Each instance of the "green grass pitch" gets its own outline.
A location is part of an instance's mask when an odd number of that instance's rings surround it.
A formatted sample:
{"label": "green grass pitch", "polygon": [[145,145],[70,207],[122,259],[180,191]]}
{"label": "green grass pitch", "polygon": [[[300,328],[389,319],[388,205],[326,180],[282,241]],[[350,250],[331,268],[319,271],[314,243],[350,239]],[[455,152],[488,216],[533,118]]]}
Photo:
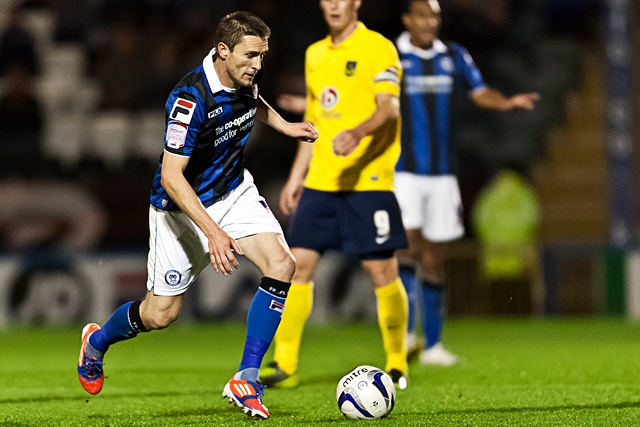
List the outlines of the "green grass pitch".
{"label": "green grass pitch", "polygon": [[300,365],[301,386],[294,390],[267,390],[264,400],[273,416],[267,421],[252,420],[220,397],[223,386],[236,369],[240,359],[244,334],[244,325],[177,323],[167,330],[150,333],[112,347],[105,361],[106,380],[104,390],[97,396],[86,395],[77,379],[76,370],[81,324],[76,328],[13,328],[0,330],[0,426],[111,426],[246,426],[259,422],[273,426],[376,425],[389,427],[402,426],[640,426],[640,324],[617,319],[532,319],[450,319],[446,325],[444,333],[447,346],[464,357],[457,367],[440,368],[411,365],[410,388],[399,392],[395,409],[387,419],[372,421],[352,421],[342,417],[335,401],[335,384],[345,372],[361,363],[385,367],[379,331],[374,323],[307,327],[305,334]]}

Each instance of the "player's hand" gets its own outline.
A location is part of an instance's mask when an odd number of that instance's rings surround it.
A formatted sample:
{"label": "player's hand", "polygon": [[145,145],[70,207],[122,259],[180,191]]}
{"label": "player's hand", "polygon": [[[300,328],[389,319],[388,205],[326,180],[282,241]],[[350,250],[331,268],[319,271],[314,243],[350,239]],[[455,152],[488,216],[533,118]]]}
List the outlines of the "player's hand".
{"label": "player's hand", "polygon": [[346,130],[339,133],[333,140],[333,151],[335,155],[342,156],[346,156],[352,153],[357,147],[362,137],[354,130]]}
{"label": "player's hand", "polygon": [[537,93],[524,93],[515,95],[508,99],[512,109],[518,108],[520,109],[533,110],[535,107],[535,103],[540,99],[540,95],[536,92]]}
{"label": "player's hand", "polygon": [[289,123],[286,134],[291,137],[300,139],[301,141],[308,142],[314,142],[318,137],[318,133],[314,126],[309,122],[301,122],[297,123]]}
{"label": "player's hand", "polygon": [[306,99],[304,96],[288,94],[283,94],[278,97],[277,101],[277,105],[284,110],[290,112],[298,114],[303,114],[306,109]]}
{"label": "player's hand", "polygon": [[208,240],[209,251],[211,264],[216,272],[221,273],[225,276],[232,274],[233,268],[238,269],[239,267],[239,263],[235,255],[235,254],[244,255],[244,253],[235,240],[220,228],[218,228],[213,236],[210,236]]}
{"label": "player's hand", "polygon": [[281,191],[280,200],[280,208],[285,215],[292,215],[297,208],[303,189],[303,182],[299,182],[295,180],[289,179]]}

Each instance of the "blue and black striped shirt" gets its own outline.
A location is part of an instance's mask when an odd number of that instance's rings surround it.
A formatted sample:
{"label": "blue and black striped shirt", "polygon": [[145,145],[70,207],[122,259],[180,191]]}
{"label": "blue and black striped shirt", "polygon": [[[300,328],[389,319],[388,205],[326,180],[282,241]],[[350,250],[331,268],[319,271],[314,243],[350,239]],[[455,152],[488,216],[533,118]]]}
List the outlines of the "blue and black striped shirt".
{"label": "blue and black striped shirt", "polygon": [[461,82],[469,90],[485,87],[482,76],[466,49],[454,43],[445,44],[439,40],[435,41],[431,49],[426,50],[415,47],[410,43],[408,32],[403,32],[396,42],[403,68],[403,78],[401,96],[402,131],[401,136],[401,154],[395,170],[424,175],[452,175],[451,166],[451,101],[455,84]]}
{"label": "blue and black striped shirt", "polygon": [[[212,204],[239,185],[243,181],[244,161],[244,148],[254,124],[257,108],[258,88],[256,83],[250,87],[244,87],[234,90],[222,86],[213,66],[214,50],[204,59],[203,64],[186,75],[173,89],[166,103],[166,124],[164,150],[173,154],[189,157],[189,161],[184,172],[185,177],[205,207]],[[161,185],[162,154],[153,182],[150,200],[152,205],[159,209],[171,211],[180,210]]]}

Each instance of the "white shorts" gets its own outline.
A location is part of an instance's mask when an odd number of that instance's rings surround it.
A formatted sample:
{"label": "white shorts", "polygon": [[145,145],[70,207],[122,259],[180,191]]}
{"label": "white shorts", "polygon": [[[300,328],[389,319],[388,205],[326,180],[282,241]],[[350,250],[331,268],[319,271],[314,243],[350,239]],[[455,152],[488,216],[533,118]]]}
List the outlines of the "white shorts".
{"label": "white shorts", "polygon": [[[151,206],[149,211],[150,247],[147,264],[148,272],[147,288],[154,291],[155,295],[172,296],[183,294],[205,267],[210,264],[208,241],[201,229],[182,211],[164,211]],[[264,198],[260,196],[250,173],[245,170],[243,183],[206,209],[210,217],[227,233],[233,238],[237,239],[261,233],[274,233],[283,234],[281,226],[269,208]]]}
{"label": "white shorts", "polygon": [[424,238],[433,242],[444,242],[458,239],[464,235],[464,228],[462,214],[462,204],[458,182],[456,177],[452,175],[440,176],[426,176],[403,172],[397,172],[395,176],[395,193],[401,208],[403,224],[406,229],[421,229]]}

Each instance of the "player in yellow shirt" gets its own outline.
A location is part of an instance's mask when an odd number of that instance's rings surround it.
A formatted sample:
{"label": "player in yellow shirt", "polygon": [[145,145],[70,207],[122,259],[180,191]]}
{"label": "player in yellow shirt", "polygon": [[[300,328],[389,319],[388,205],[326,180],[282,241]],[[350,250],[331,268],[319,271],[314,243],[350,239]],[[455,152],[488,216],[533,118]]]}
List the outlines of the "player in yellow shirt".
{"label": "player in yellow shirt", "polygon": [[320,0],[320,6],[329,29],[329,35],[307,48],[305,63],[307,94],[306,119],[317,128],[319,136],[315,144],[300,144],[286,184],[281,193],[281,209],[287,214],[295,213],[288,238],[297,266],[281,322],[275,338],[275,360],[261,370],[260,379],[267,386],[295,387],[298,383],[297,369],[299,349],[304,326],[313,306],[313,275],[320,257],[327,250],[338,250],[359,255],[363,269],[368,272],[374,284],[377,303],[378,321],[381,329],[386,357],[386,370],[400,389],[406,388],[408,369],[405,349],[408,317],[407,295],[399,276],[395,250],[408,247],[397,201],[394,194],[394,168],[400,153],[400,129],[399,102],[401,67],[394,44],[378,33],[368,29],[357,18],[362,0]]}

